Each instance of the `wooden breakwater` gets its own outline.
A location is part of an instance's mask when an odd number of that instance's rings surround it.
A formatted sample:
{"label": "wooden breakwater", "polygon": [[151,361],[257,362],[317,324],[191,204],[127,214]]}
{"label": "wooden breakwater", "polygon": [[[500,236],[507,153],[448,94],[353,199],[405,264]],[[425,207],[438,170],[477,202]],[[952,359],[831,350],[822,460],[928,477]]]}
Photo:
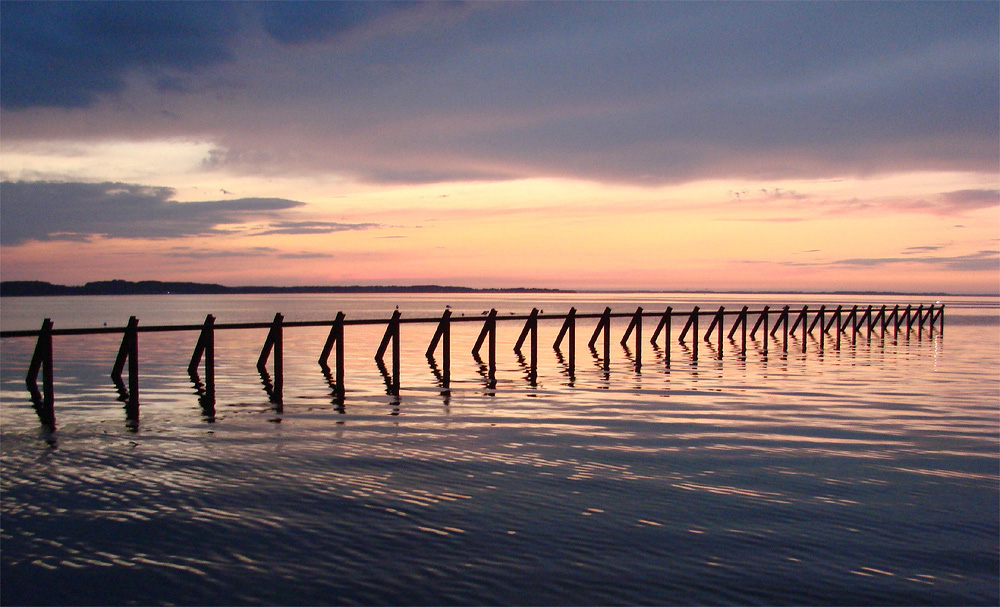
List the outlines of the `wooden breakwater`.
{"label": "wooden breakwater", "polygon": [[[200,325],[139,326],[138,318],[132,316],[125,327],[56,329],[51,319],[45,319],[38,330],[0,331],[0,338],[36,337],[37,341],[26,377],[26,385],[43,425],[55,428],[52,337],[109,334],[124,335],[111,374],[129,415],[137,419],[139,403],[139,332],[199,332],[188,370],[202,397],[214,406],[215,378],[214,334],[216,330],[267,329],[267,334],[256,365],[271,401],[280,406],[284,387],[283,332],[286,328],[311,327],[331,327],[317,362],[341,400],[345,392],[345,327],[355,325],[386,325],[386,330],[374,357],[390,394],[400,393],[400,325],[410,323],[438,323],[425,354],[442,390],[451,386],[451,323],[458,322],[484,323],[471,353],[484,370],[488,386],[496,387],[496,328],[499,321],[525,322],[513,348],[520,358],[528,341],[527,367],[529,380],[534,386],[538,361],[538,321],[543,320],[563,320],[552,346],[562,361],[562,343],[567,342],[566,368],[571,379],[576,373],[576,329],[578,320],[598,320],[587,346],[606,372],[610,369],[612,318],[631,319],[619,344],[627,348],[634,338],[634,361],[636,372],[642,368],[643,318],[652,318],[658,321],[649,341],[656,347],[661,334],[665,336],[664,363],[670,365],[670,347],[674,318],[684,321],[677,338],[684,345],[690,335],[690,358],[697,362],[699,337],[715,345],[714,357],[723,359],[726,318],[731,319],[727,338],[742,358],[746,358],[748,340],[755,340],[758,331],[780,341],[783,354],[788,352],[789,335],[801,330],[800,351],[806,352],[808,336],[819,328],[818,347],[825,350],[828,336],[834,349],[840,349],[843,335],[855,341],[859,334],[870,340],[876,333],[879,338],[931,334],[944,329],[944,305],[875,306],[827,309],[824,304],[813,312],[805,305],[794,311],[787,305],[778,310],[765,306],[761,309],[703,311],[697,306],[685,313],[668,307],[662,312],[648,312],[639,307],[633,312],[614,314],[609,306],[603,313],[578,313],[574,307],[564,314],[543,314],[536,308],[527,315],[499,316],[494,308],[483,316],[455,317],[446,309],[440,318],[404,318],[397,309],[389,319],[347,319],[342,311],[332,321],[286,321],[278,312],[270,323],[216,323],[212,314]],[[769,354],[767,338],[755,347],[764,358]],[[701,335],[698,322],[710,317],[707,329]],[[385,365],[385,355],[391,346],[391,370]],[[203,366],[205,375],[203,383],[198,373]],[[42,388],[38,388],[38,375],[42,375]],[[487,360],[481,358],[485,344]],[[434,354],[441,355],[440,367]],[[270,360],[274,378],[267,367]]]}

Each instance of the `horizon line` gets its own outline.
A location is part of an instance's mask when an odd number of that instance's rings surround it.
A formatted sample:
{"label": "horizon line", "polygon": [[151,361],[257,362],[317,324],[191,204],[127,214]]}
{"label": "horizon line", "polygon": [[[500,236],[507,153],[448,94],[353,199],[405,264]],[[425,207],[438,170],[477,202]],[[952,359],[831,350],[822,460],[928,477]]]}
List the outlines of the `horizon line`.
{"label": "horizon line", "polygon": [[[841,295],[958,296],[1000,297],[1000,292],[986,293],[980,292],[912,291],[861,289],[802,290],[798,289],[724,289],[702,288],[666,289],[598,288],[565,288],[520,286],[514,287],[475,287],[456,285],[422,284],[400,285],[295,285],[288,286],[266,285],[230,285],[185,281],[135,280],[110,279],[112,280],[89,281],[81,285],[65,285],[36,280],[0,280],[0,297],[30,296],[143,294],[138,292],[104,293],[8,293],[12,287],[27,287],[33,285],[41,288],[73,290],[119,285],[123,287],[152,286],[159,285],[163,286],[162,292],[149,293],[145,294],[243,294],[270,291],[274,294],[330,290],[397,292],[422,290],[427,293],[438,292],[504,292],[511,293],[524,292],[617,294],[622,293],[647,294],[666,294],[670,293],[693,294],[697,293],[714,294],[739,294],[758,295],[779,294],[816,295],[822,294]],[[219,289],[227,291],[240,291],[243,293],[174,293],[166,290],[166,286]]]}

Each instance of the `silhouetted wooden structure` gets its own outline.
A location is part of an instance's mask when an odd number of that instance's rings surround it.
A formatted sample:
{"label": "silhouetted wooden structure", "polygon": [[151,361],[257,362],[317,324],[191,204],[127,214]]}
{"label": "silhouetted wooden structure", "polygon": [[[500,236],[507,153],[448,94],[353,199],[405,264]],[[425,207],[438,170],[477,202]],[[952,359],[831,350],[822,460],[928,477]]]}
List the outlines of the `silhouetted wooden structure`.
{"label": "silhouetted wooden structure", "polygon": [[[644,316],[659,319],[649,342],[657,349],[660,335],[665,335],[664,362],[669,367],[672,319],[687,319],[677,339],[683,345],[690,334],[690,360],[699,360],[699,318],[710,315],[710,323],[702,338],[714,346],[717,359],[723,359],[725,317],[735,317],[727,337],[736,348],[735,336],[740,330],[739,357],[746,358],[749,321],[757,316],[748,338],[755,342],[758,330],[777,341],[779,328],[782,353],[788,353],[789,336],[801,327],[801,352],[807,351],[807,337],[819,328],[819,349],[826,348],[826,335],[834,328],[835,348],[840,350],[842,334],[850,337],[853,344],[862,330],[867,340],[877,333],[882,340],[889,334],[896,340],[901,332],[907,340],[915,331],[918,338],[937,329],[943,335],[944,304],[911,306],[852,307],[848,312],[839,305],[831,312],[821,305],[809,323],[809,306],[793,311],[787,305],[775,314],[767,305],[757,312],[744,305],[741,310],[704,312],[696,305],[690,312],[676,312],[670,306],[663,312],[646,312],[640,307],[631,313],[613,313],[609,306],[602,313],[580,314],[573,307],[565,314],[543,314],[536,308],[527,315],[499,316],[494,308],[482,317],[454,317],[449,309],[439,318],[404,319],[398,308],[388,320],[368,319],[347,320],[341,311],[333,321],[285,321],[279,312],[270,323],[236,323],[216,324],[214,315],[208,315],[202,325],[141,326],[134,315],[123,328],[55,329],[50,319],[44,319],[40,330],[0,331],[0,338],[37,337],[37,341],[25,382],[43,426],[55,427],[52,336],[122,334],[122,341],[111,375],[130,420],[138,420],[139,400],[139,332],[199,331],[199,336],[188,369],[199,390],[205,412],[214,412],[215,391],[214,335],[216,330],[257,329],[269,330],[256,364],[270,401],[281,408],[284,383],[283,330],[288,327],[331,327],[318,361],[336,396],[343,400],[345,392],[345,325],[387,325],[374,358],[385,380],[388,393],[398,396],[401,388],[400,365],[400,325],[406,323],[438,323],[425,354],[443,391],[451,388],[451,323],[456,322],[480,322],[484,323],[471,352],[490,388],[496,388],[497,321],[525,321],[513,349],[527,369],[529,384],[537,383],[539,320],[563,320],[553,348],[572,380],[576,371],[576,324],[581,318],[598,320],[588,345],[596,361],[607,374],[610,370],[612,318],[629,318],[629,324],[620,342],[633,360],[636,373],[642,369],[642,326]],[[762,357],[768,356],[768,339],[763,339],[757,347]],[[391,371],[386,366],[384,358],[391,345]],[[563,358],[562,345],[568,336],[568,358]],[[526,340],[530,344],[526,361],[522,351]],[[481,349],[487,345],[487,362],[482,362]],[[204,384],[197,373],[204,362]],[[629,339],[634,335],[634,353],[629,348]],[[603,338],[602,353],[597,350],[597,341]],[[441,352],[441,367],[435,359],[435,352]],[[334,371],[328,366],[331,354],[334,359]],[[42,376],[42,390],[38,390],[38,375]],[[769,327],[771,315],[777,315],[775,322]],[[270,360],[274,376],[266,367]],[[127,364],[127,382],[122,378]]]}

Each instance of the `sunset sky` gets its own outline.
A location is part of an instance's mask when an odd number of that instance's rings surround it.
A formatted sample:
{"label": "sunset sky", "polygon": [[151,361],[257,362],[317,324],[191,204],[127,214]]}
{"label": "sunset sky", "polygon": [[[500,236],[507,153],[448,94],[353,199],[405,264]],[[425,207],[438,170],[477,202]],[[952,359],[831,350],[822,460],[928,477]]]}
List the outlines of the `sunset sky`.
{"label": "sunset sky", "polygon": [[67,285],[114,278],[211,282],[233,285],[447,284],[480,287],[547,287],[587,289],[872,290],[996,293],[1000,280],[1000,2],[689,2],[67,3],[3,2],[0,6],[0,276],[4,280],[43,280]]}

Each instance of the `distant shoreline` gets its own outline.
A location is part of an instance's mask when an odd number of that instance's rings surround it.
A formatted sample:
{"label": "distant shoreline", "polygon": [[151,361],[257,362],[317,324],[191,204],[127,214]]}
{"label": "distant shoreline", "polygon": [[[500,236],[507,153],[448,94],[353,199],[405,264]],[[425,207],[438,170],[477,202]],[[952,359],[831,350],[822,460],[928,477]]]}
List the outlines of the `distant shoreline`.
{"label": "distant shoreline", "polygon": [[987,294],[931,292],[908,292],[861,290],[802,291],[792,290],[614,290],[589,289],[577,290],[520,287],[510,288],[479,288],[441,285],[381,286],[354,285],[350,286],[227,286],[211,283],[109,280],[92,282],[79,286],[60,285],[42,281],[0,281],[0,297],[78,296],[97,295],[156,295],[301,294],[378,294],[405,293],[426,294],[444,293],[473,294],[477,293],[520,294],[627,293],[645,294],[680,293],[704,293],[765,295],[770,294],[803,294],[914,296],[949,296],[998,297],[997,293]]}

